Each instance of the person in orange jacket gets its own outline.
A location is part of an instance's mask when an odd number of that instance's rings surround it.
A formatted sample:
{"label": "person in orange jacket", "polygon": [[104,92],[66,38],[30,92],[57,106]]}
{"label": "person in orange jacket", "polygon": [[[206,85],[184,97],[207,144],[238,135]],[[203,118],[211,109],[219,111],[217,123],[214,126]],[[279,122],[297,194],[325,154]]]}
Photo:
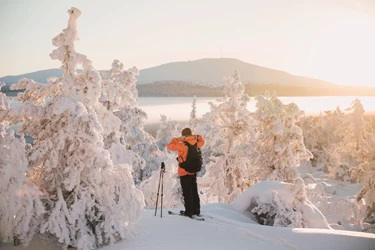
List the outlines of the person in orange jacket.
{"label": "person in orange jacket", "polygon": [[[184,215],[192,218],[193,214],[194,215],[200,216],[200,202],[197,185],[197,178],[196,173],[192,173],[188,172],[184,169],[178,166],[178,173],[183,193],[185,210]],[[188,148],[185,144],[185,141],[192,145],[196,144],[200,148],[204,145],[205,141],[203,139],[200,135],[192,135],[191,128],[186,128],[182,130],[182,136],[179,138],[173,138],[167,146],[168,149],[172,151],[178,151],[178,157],[177,159],[179,164],[185,161],[187,156]]]}

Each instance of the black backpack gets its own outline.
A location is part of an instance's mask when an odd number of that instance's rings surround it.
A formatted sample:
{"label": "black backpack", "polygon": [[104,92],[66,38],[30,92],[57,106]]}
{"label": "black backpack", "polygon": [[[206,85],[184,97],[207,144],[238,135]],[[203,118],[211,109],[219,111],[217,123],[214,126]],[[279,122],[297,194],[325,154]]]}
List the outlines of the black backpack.
{"label": "black backpack", "polygon": [[188,172],[193,173],[198,172],[201,170],[203,162],[200,148],[197,145],[197,143],[193,145],[192,145],[187,142],[185,142],[185,145],[188,147],[188,151],[187,156],[185,161],[180,163],[179,166],[184,169]]}

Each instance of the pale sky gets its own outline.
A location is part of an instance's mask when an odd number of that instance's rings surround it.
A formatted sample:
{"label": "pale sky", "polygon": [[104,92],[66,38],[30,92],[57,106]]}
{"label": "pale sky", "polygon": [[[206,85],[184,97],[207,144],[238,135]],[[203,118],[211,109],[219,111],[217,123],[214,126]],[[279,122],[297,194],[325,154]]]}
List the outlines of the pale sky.
{"label": "pale sky", "polygon": [[153,1],[137,0],[59,0],[0,0],[0,76],[15,75],[46,69],[60,67],[59,62],[50,59],[49,55],[54,48],[50,41],[67,26],[69,16],[67,10],[71,7],[77,7],[83,12],[78,22],[80,40],[76,44],[77,51],[88,56],[96,69],[109,69],[114,58],[122,61],[126,67],[136,66],[139,70],[170,62],[194,60],[205,58],[236,58],[249,63],[285,71],[293,74],[313,77],[339,84],[364,85],[375,86],[375,0],[188,0],[157,0]]}

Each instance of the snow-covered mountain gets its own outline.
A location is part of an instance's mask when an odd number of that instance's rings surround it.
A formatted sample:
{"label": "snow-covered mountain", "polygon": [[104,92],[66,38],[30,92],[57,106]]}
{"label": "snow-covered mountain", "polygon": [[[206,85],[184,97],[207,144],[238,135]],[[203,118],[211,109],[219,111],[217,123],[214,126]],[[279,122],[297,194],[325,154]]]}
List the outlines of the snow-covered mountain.
{"label": "snow-covered mountain", "polygon": [[[137,84],[151,83],[163,81],[178,81],[200,83],[212,85],[220,85],[222,81],[222,77],[232,75],[236,69],[238,70],[244,83],[271,84],[276,84],[298,86],[331,87],[334,85],[326,81],[311,78],[292,75],[288,73],[251,64],[236,59],[228,58],[217,58],[213,59],[202,59],[193,61],[177,62],[173,62],[150,68],[140,70],[140,74],[137,78]],[[46,83],[46,79],[53,76],[62,77],[62,69],[48,69],[15,76],[7,76],[0,78],[0,81],[4,82],[9,85],[15,83],[20,79],[25,77],[41,83]]]}

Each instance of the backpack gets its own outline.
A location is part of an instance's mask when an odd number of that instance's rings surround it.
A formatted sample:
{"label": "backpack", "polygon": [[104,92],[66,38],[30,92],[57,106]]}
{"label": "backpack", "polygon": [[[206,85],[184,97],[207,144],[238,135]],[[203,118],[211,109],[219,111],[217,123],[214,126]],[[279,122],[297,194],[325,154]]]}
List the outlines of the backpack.
{"label": "backpack", "polygon": [[185,145],[188,147],[188,151],[187,156],[185,161],[180,163],[179,166],[184,169],[188,172],[193,173],[198,172],[201,170],[203,162],[200,148],[197,145],[197,143],[193,145],[192,145],[187,142],[185,142]]}

